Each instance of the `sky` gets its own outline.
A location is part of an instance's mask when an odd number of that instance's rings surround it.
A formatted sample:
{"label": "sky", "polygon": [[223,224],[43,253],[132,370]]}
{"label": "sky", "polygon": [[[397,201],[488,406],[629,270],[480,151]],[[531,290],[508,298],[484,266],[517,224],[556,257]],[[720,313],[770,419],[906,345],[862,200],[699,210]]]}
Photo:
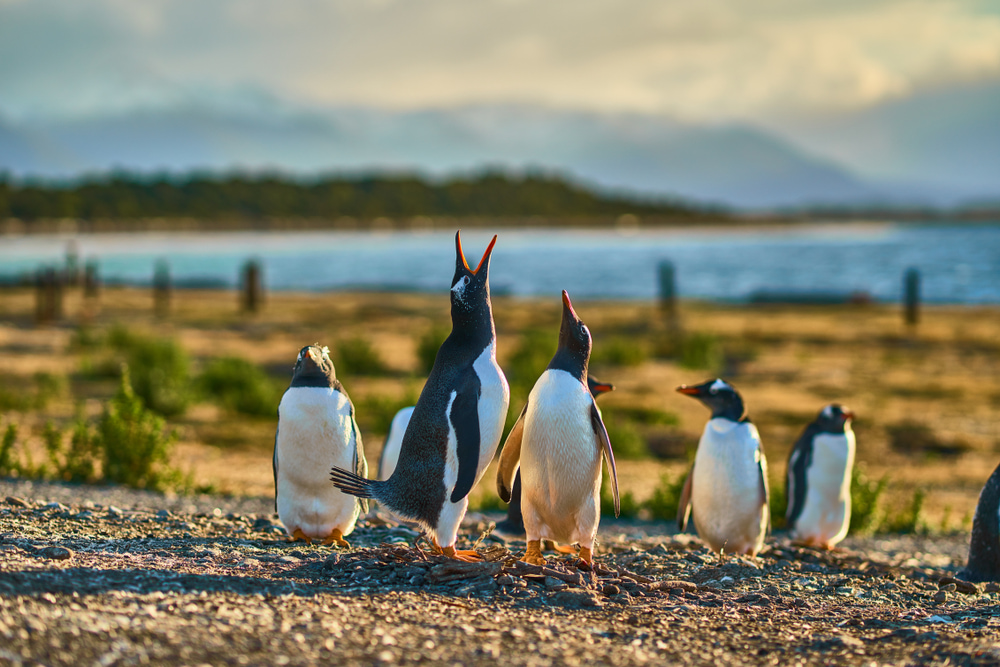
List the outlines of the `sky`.
{"label": "sky", "polygon": [[1000,81],[1000,2],[907,0],[544,0],[123,0],[0,0],[0,114],[12,118],[87,116],[163,106],[258,104],[262,100],[292,108],[371,106],[399,110],[502,103],[535,104],[555,108],[661,114],[689,121],[761,121],[848,111],[948,86]]}

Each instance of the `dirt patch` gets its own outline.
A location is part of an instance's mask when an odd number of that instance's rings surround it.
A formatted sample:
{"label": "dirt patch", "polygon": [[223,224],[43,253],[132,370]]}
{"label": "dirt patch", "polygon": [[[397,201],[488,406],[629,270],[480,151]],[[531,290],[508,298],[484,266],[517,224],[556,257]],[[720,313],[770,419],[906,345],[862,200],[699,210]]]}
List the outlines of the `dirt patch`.
{"label": "dirt patch", "polygon": [[[523,545],[505,546],[488,538],[478,546],[485,562],[465,565],[414,548],[419,536],[407,527],[374,518],[359,525],[347,551],[285,542],[266,498],[237,499],[208,496],[171,498],[123,489],[0,481],[0,663],[33,665],[218,664],[471,664],[486,661],[514,664],[805,664],[910,663],[995,664],[999,658],[1000,601],[996,586],[970,585],[950,579],[964,561],[967,537],[884,537],[848,540],[849,547],[831,553],[795,548],[778,537],[757,559],[718,558],[689,535],[673,535],[670,524],[605,523],[595,568],[578,567],[571,557],[552,558],[544,569],[515,561]],[[469,544],[486,522],[483,516],[472,516],[464,529]]]}

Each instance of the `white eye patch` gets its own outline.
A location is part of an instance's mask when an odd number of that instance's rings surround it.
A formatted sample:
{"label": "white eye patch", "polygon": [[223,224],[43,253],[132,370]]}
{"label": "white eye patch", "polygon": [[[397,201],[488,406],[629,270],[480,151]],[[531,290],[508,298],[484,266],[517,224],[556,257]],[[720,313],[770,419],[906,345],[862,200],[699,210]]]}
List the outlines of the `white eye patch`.
{"label": "white eye patch", "polygon": [[468,276],[463,276],[458,279],[452,287],[451,290],[453,292],[459,297],[463,295],[465,289],[471,281]]}
{"label": "white eye patch", "polygon": [[822,412],[823,416],[827,418],[832,418],[833,416],[833,409],[832,405],[828,405],[826,406],[825,406]]}
{"label": "white eye patch", "polygon": [[720,379],[716,379],[714,383],[710,386],[710,390],[714,393],[722,390],[731,389],[730,385]]}

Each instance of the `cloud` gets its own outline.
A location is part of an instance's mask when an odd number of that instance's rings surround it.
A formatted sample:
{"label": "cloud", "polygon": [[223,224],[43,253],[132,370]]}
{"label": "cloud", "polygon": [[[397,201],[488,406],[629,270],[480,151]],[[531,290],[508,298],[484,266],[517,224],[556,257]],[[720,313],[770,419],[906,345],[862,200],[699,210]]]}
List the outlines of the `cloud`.
{"label": "cloud", "polygon": [[779,114],[859,107],[949,82],[1000,76],[1000,15],[989,13],[987,4],[912,0],[827,1],[661,0],[552,0],[542,3],[519,0],[283,0],[206,0],[202,1],[132,0],[0,0],[0,109],[12,113],[80,113],[197,99],[207,91],[260,90],[298,105],[373,105],[394,108],[439,107],[470,103],[527,102],[559,107],[665,113],[696,119],[760,118]]}

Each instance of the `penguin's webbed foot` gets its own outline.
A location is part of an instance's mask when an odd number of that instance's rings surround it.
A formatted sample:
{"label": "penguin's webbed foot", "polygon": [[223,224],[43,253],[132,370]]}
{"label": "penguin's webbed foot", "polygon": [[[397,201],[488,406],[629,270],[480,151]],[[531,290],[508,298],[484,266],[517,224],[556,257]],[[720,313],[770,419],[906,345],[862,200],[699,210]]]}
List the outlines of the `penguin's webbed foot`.
{"label": "penguin's webbed foot", "polygon": [[575,555],[579,552],[575,545],[561,545],[551,540],[549,547],[548,543],[546,546],[559,553]]}
{"label": "penguin's webbed foot", "polygon": [[579,555],[581,563],[586,564],[588,569],[593,566],[593,558],[592,549],[588,547],[581,547],[580,550]]}
{"label": "penguin's webbed foot", "polygon": [[313,540],[312,538],[304,533],[301,528],[295,528],[291,535],[286,542],[293,543],[299,541],[303,541],[311,545]]}
{"label": "penguin's webbed foot", "polygon": [[527,543],[527,549],[525,555],[520,559],[528,564],[542,566],[546,564],[546,562],[542,555],[540,545],[540,540],[529,540]]}
{"label": "penguin's webbed foot", "polygon": [[335,528],[331,532],[322,542],[322,545],[327,546],[335,544],[339,547],[344,548],[350,548],[350,543],[345,540],[342,532],[339,528]]}
{"label": "penguin's webbed foot", "polygon": [[482,562],[482,557],[474,550],[457,550],[452,546],[441,548],[441,553],[446,556],[464,562]]}

